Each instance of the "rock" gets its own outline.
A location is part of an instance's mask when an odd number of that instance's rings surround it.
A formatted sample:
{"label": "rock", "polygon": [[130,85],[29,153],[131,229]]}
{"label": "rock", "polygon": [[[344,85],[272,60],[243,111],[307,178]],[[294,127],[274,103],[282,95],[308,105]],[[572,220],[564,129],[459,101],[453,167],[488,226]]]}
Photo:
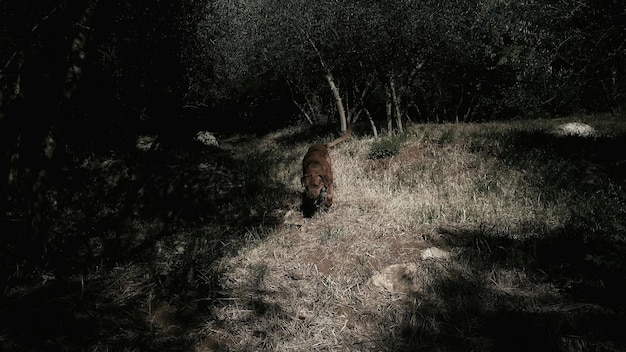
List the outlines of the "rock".
{"label": "rock", "polygon": [[196,134],[194,139],[199,142],[207,146],[213,146],[217,147],[219,145],[217,140],[215,136],[210,132],[206,131],[201,131]]}
{"label": "rock", "polygon": [[386,267],[376,274],[370,279],[370,283],[375,286],[386,290],[393,293],[410,293],[419,291],[419,286],[417,282],[418,274],[418,266],[413,263],[408,263],[406,264],[396,264]]}
{"label": "rock", "polygon": [[136,147],[138,150],[145,151],[151,150],[156,140],[156,136],[151,136],[141,135],[143,136],[138,136],[136,142]]}
{"label": "rock", "polygon": [[451,254],[450,252],[441,249],[437,247],[431,247],[421,251],[421,259],[446,259],[450,258]]}
{"label": "rock", "polygon": [[567,123],[559,125],[555,130],[554,134],[558,136],[567,136],[590,137],[594,137],[597,133],[595,129],[589,125],[583,123],[577,122],[570,122],[572,123]]}

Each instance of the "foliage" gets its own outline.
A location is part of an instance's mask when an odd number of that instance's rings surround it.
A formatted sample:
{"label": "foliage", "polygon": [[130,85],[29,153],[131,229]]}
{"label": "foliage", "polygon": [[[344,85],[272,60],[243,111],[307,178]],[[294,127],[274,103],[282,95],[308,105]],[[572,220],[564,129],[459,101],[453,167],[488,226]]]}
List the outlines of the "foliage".
{"label": "foliage", "polygon": [[[497,0],[464,2],[452,1],[389,2],[325,1],[312,3],[295,0],[283,1],[234,1],[214,6],[204,28],[216,28],[211,60],[217,73],[214,92],[248,112],[267,120],[272,110],[256,109],[254,105],[269,102],[306,107],[321,96],[323,114],[332,115],[332,103],[324,83],[322,60],[337,82],[351,118],[357,118],[366,107],[379,122],[385,117],[386,88],[391,81],[397,86],[399,107],[404,118],[435,122],[453,121],[488,120],[520,116],[567,113],[580,110],[619,109],[624,90],[620,83],[624,64],[623,4],[619,2],[514,2]],[[311,112],[320,114],[319,103]]]}
{"label": "foliage", "polygon": [[399,135],[391,135],[383,137],[374,141],[370,147],[368,155],[369,159],[375,159],[388,158],[397,155],[402,145],[407,138],[407,133]]}

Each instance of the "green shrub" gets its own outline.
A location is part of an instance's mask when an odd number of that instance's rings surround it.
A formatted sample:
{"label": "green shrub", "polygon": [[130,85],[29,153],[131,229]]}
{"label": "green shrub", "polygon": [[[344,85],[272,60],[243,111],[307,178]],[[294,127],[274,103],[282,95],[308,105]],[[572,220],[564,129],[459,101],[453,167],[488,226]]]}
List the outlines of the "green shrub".
{"label": "green shrub", "polygon": [[381,138],[377,140],[371,145],[368,155],[369,159],[378,159],[390,157],[397,155],[399,151],[401,146],[408,137],[404,134],[400,135],[396,135],[386,136]]}

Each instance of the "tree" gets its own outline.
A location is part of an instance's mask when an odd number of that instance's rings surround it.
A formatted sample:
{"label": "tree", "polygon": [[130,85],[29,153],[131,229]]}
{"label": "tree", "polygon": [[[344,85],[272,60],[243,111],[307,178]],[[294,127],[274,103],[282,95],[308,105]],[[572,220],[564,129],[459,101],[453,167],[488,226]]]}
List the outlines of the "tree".
{"label": "tree", "polygon": [[551,65],[551,76],[574,92],[570,105],[579,106],[590,111],[600,111],[611,108],[618,112],[623,105],[626,95],[626,90],[623,84],[626,65],[626,5],[621,1],[593,1],[588,0],[565,5],[560,3],[553,15],[554,20],[547,23],[546,29],[552,33],[555,39]]}
{"label": "tree", "polygon": [[304,99],[303,103],[296,101],[295,105],[302,107],[311,105],[307,97],[312,93],[321,95],[319,82],[324,81],[340,118],[341,129],[344,130],[350,119],[350,110],[346,105],[347,101],[358,102],[357,98],[347,96],[353,83],[364,86],[354,65],[360,65],[365,61],[358,55],[363,52],[359,47],[365,40],[371,31],[365,30],[370,21],[366,19],[370,10],[361,4],[328,0],[320,2],[309,2],[298,0],[287,1],[253,1],[241,2],[233,1],[223,5],[217,13],[219,18],[229,18],[228,24],[222,25],[225,29],[218,40],[220,48],[227,47],[215,61],[230,62],[224,65],[218,64],[217,70],[224,78],[229,77],[228,82],[237,82],[241,84],[252,77],[258,77],[263,73],[269,73],[272,80],[287,82],[293,99]]}
{"label": "tree", "polygon": [[246,116],[254,115],[254,106],[270,100],[294,105],[311,124],[323,114],[338,114],[341,126],[367,115],[375,132],[375,123],[386,122],[387,130],[401,130],[405,120],[430,122],[487,120],[519,116],[619,106],[623,96],[624,46],[623,3],[614,1],[549,2],[496,0],[478,1],[349,1],[327,0],[312,2],[300,0],[232,0],[213,5],[205,30],[211,39],[214,56],[208,61],[214,63],[216,78],[212,93],[228,105],[243,106]]}

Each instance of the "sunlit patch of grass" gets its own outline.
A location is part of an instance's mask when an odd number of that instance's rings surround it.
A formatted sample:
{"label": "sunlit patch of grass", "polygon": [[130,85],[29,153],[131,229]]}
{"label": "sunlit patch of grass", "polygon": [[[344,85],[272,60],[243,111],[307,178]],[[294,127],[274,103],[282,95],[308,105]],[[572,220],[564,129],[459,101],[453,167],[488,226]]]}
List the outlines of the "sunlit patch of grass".
{"label": "sunlit patch of grass", "polygon": [[337,228],[324,228],[318,236],[319,239],[321,243],[327,244],[330,242],[336,241],[340,238],[341,230]]}
{"label": "sunlit patch of grass", "polygon": [[[416,125],[400,143],[356,137],[331,149],[336,187],[335,203],[329,212],[321,213],[301,223],[274,230],[232,258],[224,258],[226,287],[238,303],[225,305],[224,310],[256,310],[254,302],[262,302],[273,313],[226,320],[220,332],[234,337],[232,350],[243,350],[249,346],[265,349],[309,347],[354,350],[411,350],[416,348],[456,350],[492,350],[523,346],[530,349],[553,347],[575,352],[590,346],[606,346],[611,352],[623,345],[611,332],[602,337],[601,329],[593,326],[595,318],[581,319],[582,291],[589,300],[599,299],[599,281],[606,282],[606,292],[616,292],[622,286],[617,279],[626,269],[614,255],[615,242],[623,243],[624,215],[624,178],[618,174],[619,160],[596,158],[611,142],[598,138],[577,146],[576,140],[558,139],[549,133],[555,124],[565,121],[540,121],[471,125]],[[393,294],[367,285],[371,276],[388,265],[416,264],[418,293]],[[297,192],[300,160],[309,144],[302,141],[283,151],[278,178]],[[421,260],[421,249],[435,245],[454,253],[446,260]],[[593,306],[605,310],[604,317],[625,321],[609,296]],[[259,265],[263,268],[263,291],[254,289]],[[611,262],[614,268],[601,275],[593,274],[597,268],[604,267]],[[606,120],[597,124],[600,136],[607,136]],[[393,149],[392,154],[377,153],[373,160],[372,151]],[[263,143],[275,144],[275,136]],[[568,150],[581,150],[579,154],[568,154]]]}

